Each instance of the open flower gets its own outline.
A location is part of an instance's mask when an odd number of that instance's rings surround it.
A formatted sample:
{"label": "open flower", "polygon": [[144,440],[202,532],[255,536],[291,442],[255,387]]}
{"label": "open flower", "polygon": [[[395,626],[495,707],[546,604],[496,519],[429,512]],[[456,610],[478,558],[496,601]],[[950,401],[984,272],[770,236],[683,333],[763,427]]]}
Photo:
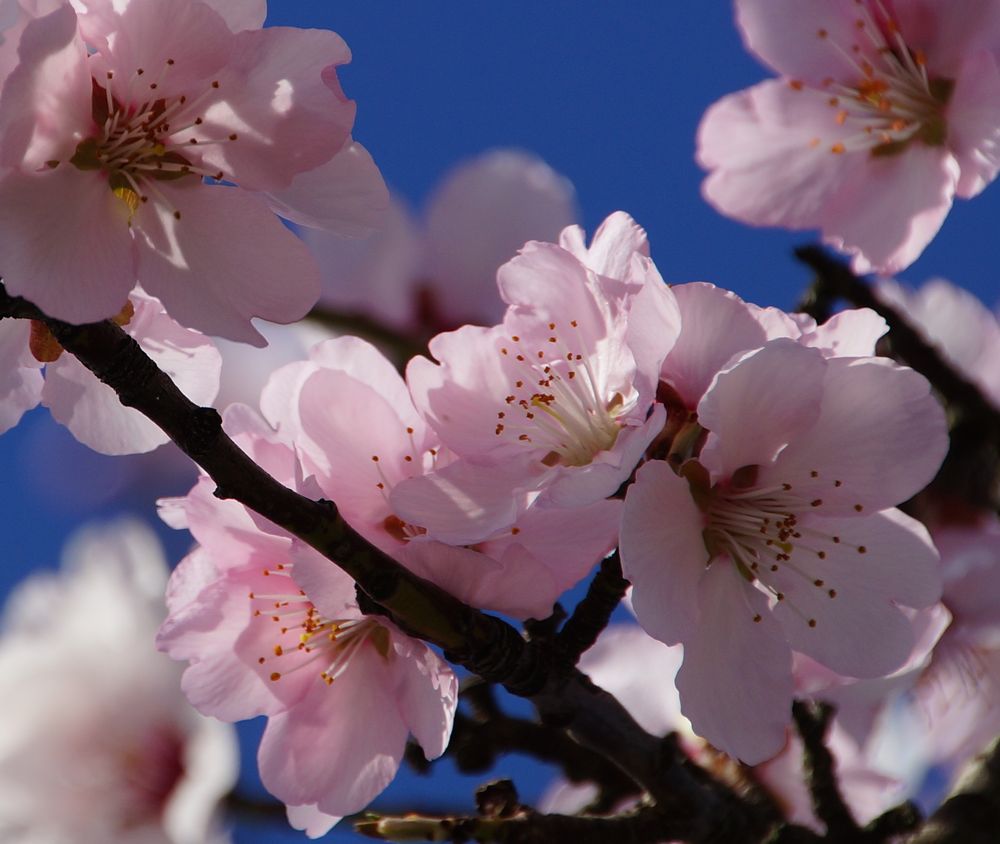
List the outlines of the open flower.
{"label": "open flower", "polygon": [[333,32],[281,28],[232,30],[220,14],[200,0],[132,0],[119,10],[104,2],[89,2],[81,19],[67,3],[27,24],[18,44],[18,62],[5,82],[0,103],[0,268],[8,291],[28,298],[52,316],[80,324],[117,314],[137,279],[180,322],[208,333],[253,343],[264,342],[248,322],[252,315],[286,323],[300,318],[318,298],[318,273],[305,247],[269,210],[268,203],[315,218],[345,169],[381,185],[372,164],[349,141],[355,106],[341,94],[334,68],[350,59],[346,44]]}
{"label": "open flower", "polygon": [[[430,500],[442,518],[450,518],[449,507],[475,513],[487,530],[502,527],[520,506],[518,499],[564,507],[585,506],[611,495],[631,473],[648,444],[664,424],[664,409],[655,403],[657,372],[679,329],[676,302],[649,259],[645,232],[622,212],[604,222],[588,249],[581,231],[574,227],[564,231],[559,245],[531,242],[498,272],[498,285],[508,307],[503,323],[492,327],[467,326],[432,339],[429,350],[439,363],[421,357],[410,361],[406,376],[416,406],[446,446],[462,460],[398,487],[396,500],[400,508]],[[649,332],[636,332],[635,324],[656,321],[659,342],[656,348],[645,342]],[[423,507],[422,518],[433,516]]]}
{"label": "open flower", "polygon": [[783,744],[792,695],[791,651],[803,652],[839,673],[853,677],[879,677],[903,665],[915,643],[911,624],[896,606],[923,607],[934,603],[940,594],[937,555],[923,526],[893,508],[928,483],[948,446],[943,415],[921,375],[880,358],[832,358],[784,337],[739,357],[717,375],[697,407],[698,424],[708,433],[701,449],[676,472],[666,461],[652,460],[641,468],[626,497],[621,543],[624,572],[634,585],[632,600],[638,620],[649,633],[667,644],[684,643],[686,656],[677,678],[684,713],[701,736],[751,765],[775,755]]}
{"label": "open flower", "polygon": [[[344,337],[318,344],[310,353],[310,360],[277,370],[261,398],[266,417],[297,446],[305,470],[357,532],[412,570],[474,606],[523,617],[547,617],[559,595],[579,581],[617,543],[620,501],[597,501],[578,509],[510,512],[510,525],[497,530],[487,529],[464,512],[455,513],[453,522],[434,513],[436,500],[408,500],[409,508],[396,507],[396,489],[455,460],[414,408],[402,378],[378,350],[358,338]],[[487,469],[468,481],[481,491],[481,501],[506,495],[502,483],[495,493],[496,472]],[[365,408],[359,421],[358,408]]]}
{"label": "open flower", "polygon": [[825,240],[854,254],[854,270],[898,272],[916,259],[941,226],[955,196],[973,197],[994,178],[1000,165],[1000,72],[995,55],[1000,45],[1000,14],[989,0],[966,3],[866,0],[844,3],[815,0],[737,0],[737,18],[748,48],[782,76],[722,99],[707,111],[698,134],[698,160],[709,172],[702,193],[720,212],[752,224],[821,229]]}
{"label": "open flower", "polygon": [[0,734],[0,840],[14,844],[43,841],[82,844],[220,844],[224,839],[216,817],[219,801],[234,784],[238,768],[236,740],[231,728],[196,714],[179,691],[179,668],[154,649],[153,638],[163,615],[162,596],[168,570],[161,549],[148,527],[130,521],[84,530],[69,543],[60,575],[39,575],[25,582],[8,601],[0,647],[0,714],[6,727]]}
{"label": "open flower", "polygon": [[[288,805],[290,823],[313,836],[322,835],[343,816],[361,810],[394,779],[410,732],[431,759],[441,754],[447,743],[457,699],[457,681],[449,668],[426,645],[403,634],[388,620],[360,613],[353,581],[339,567],[235,502],[223,502],[212,496],[213,483],[204,476],[186,498],[164,502],[163,517],[174,527],[188,527],[200,544],[176,569],[168,590],[168,616],[158,636],[159,647],[175,658],[191,661],[182,679],[183,690],[198,710],[226,721],[268,715],[258,758],[263,785]],[[278,479],[294,487],[301,474],[293,450],[248,408],[233,404],[226,414],[227,429],[258,463]]]}

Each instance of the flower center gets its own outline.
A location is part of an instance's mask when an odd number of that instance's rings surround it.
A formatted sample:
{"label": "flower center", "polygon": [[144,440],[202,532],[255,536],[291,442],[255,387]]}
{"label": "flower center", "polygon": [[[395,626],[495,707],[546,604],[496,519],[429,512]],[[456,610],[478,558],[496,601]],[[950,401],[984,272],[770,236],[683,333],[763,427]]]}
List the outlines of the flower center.
{"label": "flower center", "polygon": [[[837,589],[828,582],[828,570],[825,562],[834,549],[851,549],[860,554],[868,554],[868,548],[810,525],[810,515],[822,511],[823,501],[818,498],[807,500],[787,482],[762,489],[740,483],[755,480],[756,467],[746,467],[736,472],[731,481],[695,495],[704,513],[705,523],[703,537],[711,565],[719,557],[728,557],[747,581],[756,585],[778,602],[786,602],[788,586],[808,585],[826,593],[829,600],[837,597]],[[803,616],[809,627],[816,627],[816,618]],[[855,505],[859,513],[864,508],[860,505]]]}
{"label": "flower center", "polygon": [[[529,347],[518,334],[510,337],[513,347],[502,346],[500,350],[508,374],[512,376],[510,393],[505,398],[505,409],[498,411],[495,435],[506,440],[525,444],[544,453],[542,460],[546,465],[582,466],[589,464],[597,454],[614,446],[621,427],[617,420],[630,409],[635,400],[627,401],[620,393],[607,390],[587,359],[560,337],[556,323],[548,323],[549,333],[537,349]],[[575,331],[579,325],[574,319],[568,326]]]}
{"label": "flower center", "polygon": [[283,583],[289,590],[265,594],[251,591],[248,596],[254,608],[254,618],[269,619],[275,626],[276,638],[271,652],[258,658],[258,665],[272,668],[268,675],[270,680],[275,683],[294,672],[308,667],[319,668],[318,677],[329,686],[347,669],[352,657],[369,641],[382,658],[388,660],[390,653],[390,634],[388,629],[371,617],[326,618],[308,599],[304,591],[298,588],[291,576],[292,564],[279,564],[263,571],[263,575],[274,578],[281,589]]}
{"label": "flower center", "polygon": [[[128,89],[130,93],[138,89],[144,91],[130,104],[121,103],[111,92],[112,72],[108,71],[105,86],[94,79],[92,87],[92,117],[99,131],[78,144],[69,162],[80,170],[97,170],[107,174],[110,188],[128,207],[131,215],[154,194],[156,181],[172,181],[188,177],[222,179],[225,173],[214,168],[205,167],[192,158],[196,147],[239,140],[235,132],[218,139],[202,136],[204,119],[199,110],[216,97],[221,83],[213,80],[203,94],[192,99],[185,94],[161,98],[156,94],[163,79],[175,65],[174,59],[168,59],[156,80],[145,83],[146,72],[139,67],[130,79]],[[48,161],[50,167],[58,166],[59,160]]]}
{"label": "flower center", "polygon": [[[867,149],[874,156],[887,156],[901,153],[911,142],[918,141],[930,146],[940,146],[946,142],[947,126],[944,111],[955,83],[949,79],[932,77],[928,74],[924,52],[908,48],[897,24],[880,0],[870,3],[857,1],[855,25],[858,40],[847,45],[837,43],[825,29],[817,29],[817,37],[843,58],[854,78],[847,84],[831,78],[823,79],[822,88],[831,95],[827,101],[837,125],[855,128],[856,132],[831,145],[829,151],[836,154]],[[813,138],[809,145],[819,146],[823,139]],[[803,83],[792,81],[792,88],[801,89]]]}

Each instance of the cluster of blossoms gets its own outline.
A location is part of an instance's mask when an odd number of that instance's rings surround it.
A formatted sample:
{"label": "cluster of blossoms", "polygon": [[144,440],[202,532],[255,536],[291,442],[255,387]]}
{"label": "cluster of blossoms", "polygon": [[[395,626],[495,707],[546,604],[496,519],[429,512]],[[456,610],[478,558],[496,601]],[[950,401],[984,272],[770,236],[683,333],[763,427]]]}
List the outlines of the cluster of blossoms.
{"label": "cluster of blossoms", "polygon": [[[785,747],[792,697],[805,686],[801,665],[819,664],[830,686],[890,675],[916,658],[924,622],[917,611],[934,606],[942,594],[938,555],[924,526],[894,508],[930,482],[948,447],[944,414],[922,375],[872,354],[886,323],[871,311],[847,311],[819,326],[806,317],[755,307],[708,283],[665,285],[651,260],[644,230],[621,212],[604,222],[588,246],[579,227],[566,228],[557,243],[530,242],[497,273],[506,313],[494,327],[465,326],[432,339],[429,358],[411,359],[404,380],[375,347],[351,337],[328,340],[274,374],[260,397],[260,413],[238,404],[227,409],[226,428],[255,460],[289,486],[334,501],[345,520],[374,546],[471,605],[520,618],[547,617],[558,597],[619,546],[637,620],[650,636],[684,649],[676,681],[680,707],[695,733],[719,750],[753,765],[772,758]],[[202,712],[227,719],[269,715],[259,760],[265,784],[288,805],[292,822],[314,835],[367,804],[393,777],[409,730],[431,757],[445,748],[456,701],[454,676],[432,652],[379,617],[360,614],[349,578],[306,546],[235,503],[218,501],[206,476],[186,498],[163,502],[164,519],[191,530],[199,544],[174,575],[160,647],[190,663],[183,687]]]}
{"label": "cluster of blossoms", "polygon": [[[847,800],[862,819],[916,786],[879,754],[890,732],[904,733],[922,765],[954,769],[1000,729],[997,588],[1000,530],[995,513],[965,511],[959,524],[928,489],[949,449],[947,416],[924,376],[875,352],[888,324],[871,309],[841,311],[825,322],[751,304],[707,282],[667,285],[652,259],[646,232],[623,211],[610,215],[587,243],[567,182],[528,155],[500,150],[452,175],[419,225],[388,198],[372,159],[350,136],[355,112],[335,74],[351,55],[334,33],[263,27],[263,0],[6,0],[0,28],[0,267],[6,291],[71,324],[113,318],[195,403],[217,402],[227,434],[274,479],[307,497],[329,499],[357,535],[410,571],[475,608],[522,620],[548,618],[560,598],[617,548],[638,627],[609,629],[580,666],[621,700],[647,732],[679,731],[685,754],[736,781],[752,776],[798,821],[818,827],[802,788],[801,749],[789,726],[793,697],[834,702],[838,713],[830,738]],[[911,263],[940,226],[954,196],[973,197],[1000,171],[1000,8],[984,0],[963,17],[942,0],[736,0],[746,44],[785,78],[725,98],[706,114],[698,141],[707,198],[723,212],[751,222],[813,228],[854,255],[855,269],[895,271]],[[314,838],[368,805],[395,777],[411,735],[429,760],[446,751],[458,708],[458,677],[436,651],[369,607],[338,563],[216,489],[204,474],[186,496],[160,500],[161,518],[197,542],[170,577],[157,648],[187,665],[179,684],[197,710],[224,722],[266,716],[258,761],[264,785],[286,805],[291,824]],[[25,644],[53,636],[51,675],[98,676],[87,650],[116,653],[116,670],[93,684],[110,697],[137,696],[119,736],[95,750],[88,744],[109,703],[97,698],[60,724],[71,752],[94,753],[120,801],[93,841],[136,830],[156,841],[199,844],[219,835],[211,813],[233,776],[219,730],[214,755],[194,749],[206,724],[165,691],[178,672],[125,647],[154,636],[148,603],[165,574],[153,551],[87,551],[72,586],[34,585],[21,595],[0,659],[9,678],[26,672]],[[64,351],[44,320],[0,322],[0,432],[41,403],[82,442],[109,455],[153,450],[167,437]],[[319,300],[334,308],[370,306],[388,325],[426,340],[428,353],[399,367],[364,339],[327,336],[301,355],[305,334],[273,335],[289,354],[259,388],[219,390],[222,355],[208,335],[260,346],[253,316],[292,324]],[[906,312],[945,358],[1000,407],[1000,325],[994,315],[939,280],[916,294],[882,279],[877,296]],[[0,741],[0,833],[23,834],[38,781],[25,776],[61,762],[35,758],[27,742]],[[62,592],[78,588],[109,613],[97,625]],[[590,798],[561,788],[548,808],[577,812]],[[365,242],[331,241],[372,229],[388,206],[385,231]],[[194,787],[206,800],[190,811],[170,808]],[[40,694],[3,698],[8,705],[43,710]],[[779,38],[769,23],[780,6],[791,28]],[[67,790],[66,805],[91,798],[86,785]],[[38,238],[40,216],[61,238]],[[312,229],[298,237],[275,216]],[[204,767],[207,786],[182,782]]]}

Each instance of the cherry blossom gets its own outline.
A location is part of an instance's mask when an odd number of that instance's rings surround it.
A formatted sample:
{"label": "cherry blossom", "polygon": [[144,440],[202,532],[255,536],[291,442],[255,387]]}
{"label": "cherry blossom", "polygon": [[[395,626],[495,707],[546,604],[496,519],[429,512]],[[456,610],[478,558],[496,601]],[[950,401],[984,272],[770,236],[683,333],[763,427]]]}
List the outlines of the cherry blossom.
{"label": "cherry blossom", "polygon": [[[410,508],[397,507],[396,489],[455,460],[412,405],[405,383],[385,357],[372,346],[356,338],[344,337],[321,343],[312,349],[309,361],[285,367],[274,374],[262,397],[262,409],[269,420],[296,445],[306,473],[312,475],[323,496],[335,502],[341,515],[364,537],[417,573],[473,605],[523,618],[548,616],[556,599],[616,545],[620,512],[619,501],[596,501],[579,509],[511,512],[508,526],[493,532],[459,511],[452,522],[435,513],[435,501],[408,501]],[[503,485],[494,488],[495,473],[486,472],[473,479],[484,501],[510,501]],[[426,528],[422,514],[436,527]],[[357,408],[365,408],[360,422]]]}
{"label": "cherry blossom", "polygon": [[[242,13],[220,3],[228,18],[198,0],[132,0],[121,8],[105,2],[80,3],[88,10],[80,19],[69,4],[29,22],[18,43],[18,62],[4,83],[0,108],[0,266],[8,292],[28,298],[52,316],[78,323],[97,320],[117,314],[137,279],[180,322],[208,333],[257,344],[264,341],[248,322],[253,315],[287,323],[303,316],[318,296],[318,272],[304,245],[269,211],[269,204],[300,222],[326,225],[337,207],[367,219],[374,205],[385,204],[384,188],[369,158],[349,138],[355,107],[341,92],[334,69],[351,58],[345,43],[333,32],[284,28],[230,30],[229,25],[253,24],[263,6],[255,3]],[[354,195],[354,205],[338,192]]]}
{"label": "cherry blossom", "polygon": [[502,317],[504,305],[496,293],[496,271],[528,240],[552,241],[577,219],[572,185],[536,156],[514,149],[496,149],[459,164],[444,176],[418,220],[396,199],[380,230],[369,238],[349,240],[319,229],[305,231],[302,236],[317,258],[323,272],[322,302],[338,308],[373,314],[397,327],[438,331],[457,327],[464,322],[494,321]]}
{"label": "cherry blossom", "polygon": [[238,768],[235,736],[231,728],[196,714],[178,690],[179,668],[154,650],[153,637],[163,614],[162,599],[168,568],[152,531],[137,522],[122,522],[80,531],[66,548],[62,573],[33,576],[9,598],[0,648],[0,712],[7,727],[0,736],[0,837],[6,842],[73,842],[77,844],[218,844],[226,839],[215,816],[220,800],[235,783]]}
{"label": "cherry blossom", "polygon": [[[357,605],[354,582],[337,566],[237,503],[220,501],[212,495],[213,484],[204,476],[186,498],[164,501],[163,516],[173,527],[188,527],[199,544],[172,575],[167,597],[169,615],[158,636],[159,647],[175,658],[190,661],[181,686],[197,709],[226,721],[266,715],[268,720],[257,758],[263,783],[272,793],[288,805],[289,822],[314,837],[324,834],[343,816],[363,809],[395,776],[410,732],[430,759],[441,754],[447,743],[457,698],[457,681],[449,668],[426,645],[405,635],[382,617],[363,615]],[[225,416],[227,429],[259,464],[292,487],[303,483],[294,451],[248,408],[233,404]]]}
{"label": "cherry blossom", "polygon": [[[124,407],[113,390],[100,381],[71,354],[66,353],[44,325],[38,321],[8,320],[0,323],[0,433],[18,423],[22,413],[40,403],[49,408],[54,418],[67,427],[78,441],[103,454],[127,454],[148,452],[167,442],[169,438],[160,428],[135,409]],[[217,393],[221,361],[218,352],[208,338],[180,326],[166,314],[159,302],[137,289],[129,295],[126,306],[115,319],[152,359],[193,402],[210,403]]]}
{"label": "cherry blossom", "polygon": [[1000,12],[987,0],[961,4],[912,0],[794,0],[737,0],[737,17],[747,48],[781,76],[720,100],[706,112],[698,134],[698,160],[709,173],[702,190],[706,199],[722,213],[752,224],[821,229],[825,241],[852,253],[855,272],[898,272],[917,258],[945,220],[954,196],[973,197],[992,181],[1000,167],[1000,75],[996,57],[1000,42]]}
{"label": "cherry blossom", "polygon": [[667,644],[684,643],[685,659],[677,679],[684,712],[697,732],[720,749],[753,765],[775,755],[783,744],[792,693],[791,651],[805,653],[838,673],[853,677],[878,677],[904,664],[916,642],[911,622],[896,606],[925,607],[937,601],[940,588],[936,553],[924,527],[893,507],[923,487],[934,474],[947,446],[944,417],[922,376],[883,359],[831,357],[788,338],[779,338],[741,356],[718,373],[697,407],[697,420],[705,435],[694,438],[678,475],[667,461],[653,460],[641,467],[626,497],[621,542],[623,569],[634,585],[633,607],[645,630]]}
{"label": "cherry blossom", "polygon": [[[442,440],[461,460],[397,488],[396,503],[403,509],[430,501],[441,519],[457,518],[450,510],[476,514],[484,526],[502,528],[527,500],[562,507],[585,506],[611,495],[631,473],[648,444],[663,426],[664,409],[655,402],[657,372],[680,327],[676,303],[649,258],[645,232],[622,212],[604,222],[588,249],[578,228],[566,229],[559,245],[531,242],[498,272],[498,285],[508,307],[503,323],[492,327],[468,326],[433,338],[429,350],[438,363],[419,357],[410,362],[406,375],[416,406]],[[646,324],[657,324],[657,344],[649,344]],[[424,506],[420,518],[432,516]]]}
{"label": "cherry blossom", "polygon": [[972,294],[943,279],[932,279],[915,291],[893,280],[884,279],[879,281],[876,289],[879,296],[894,307],[964,375],[975,383],[996,406],[1000,408],[1000,324],[997,317]]}

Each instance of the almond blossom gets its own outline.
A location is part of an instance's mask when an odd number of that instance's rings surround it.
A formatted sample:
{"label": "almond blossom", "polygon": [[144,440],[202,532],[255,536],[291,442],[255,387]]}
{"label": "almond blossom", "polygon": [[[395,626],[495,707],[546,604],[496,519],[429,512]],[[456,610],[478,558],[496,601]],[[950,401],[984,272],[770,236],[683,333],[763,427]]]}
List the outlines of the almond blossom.
{"label": "almond blossom", "polygon": [[782,77],[720,99],[705,115],[698,133],[698,162],[710,173],[702,186],[705,198],[722,213],[751,224],[820,229],[826,242],[852,253],[855,272],[896,272],[914,262],[942,225],[955,196],[972,198],[994,179],[1000,164],[1000,74],[996,59],[1000,44],[1000,10],[989,0],[960,3],[912,0],[736,0],[737,19],[748,49]]}
{"label": "almond blossom", "polygon": [[167,567],[156,538],[142,523],[121,522],[82,530],[68,544],[60,574],[36,575],[21,585],[8,599],[0,648],[0,714],[6,727],[0,734],[0,839],[11,844],[222,844],[226,839],[216,817],[220,801],[234,785],[238,769],[236,738],[231,728],[196,714],[178,690],[179,668],[154,650],[153,638],[161,618]]}
{"label": "almond blossom", "polygon": [[[401,761],[408,734],[412,733],[430,759],[440,755],[447,744],[457,699],[457,680],[448,667],[426,645],[403,634],[388,620],[360,612],[353,582],[340,568],[238,503],[214,498],[212,482],[204,476],[186,498],[163,501],[163,517],[174,527],[188,527],[200,545],[176,568],[167,592],[168,616],[157,637],[160,650],[190,663],[181,680],[185,694],[200,711],[228,721],[267,715],[268,721],[257,756],[263,784],[287,805],[290,823],[315,838],[325,833],[343,816],[361,810],[392,781]],[[304,485],[294,451],[248,408],[233,404],[225,416],[226,428],[255,460],[279,480],[293,487]]]}
{"label": "almond blossom", "polygon": [[783,744],[792,694],[791,652],[805,653],[838,673],[856,678],[886,675],[906,662],[915,642],[912,624],[897,606],[926,607],[940,596],[937,555],[924,527],[893,507],[922,488],[935,473],[947,446],[944,417],[921,375],[880,358],[828,357],[789,338],[778,338],[738,357],[718,373],[696,409],[700,429],[677,473],[672,462],[653,460],[641,467],[626,497],[620,547],[625,575],[634,584],[633,607],[645,631],[667,644],[684,643],[686,656],[677,678],[683,710],[697,732],[720,749],[753,765],[775,755]]}
{"label": "almond blossom", "polygon": [[[411,505],[422,519],[434,517],[421,502],[431,502],[439,518],[446,520],[474,512],[485,528],[503,528],[527,501],[562,507],[585,506],[611,495],[630,475],[648,444],[663,426],[664,409],[654,401],[660,361],[669,350],[679,327],[676,302],[648,257],[646,234],[625,213],[616,213],[601,226],[588,249],[579,228],[565,229],[559,244],[530,243],[498,272],[498,285],[508,308],[502,324],[491,327],[468,326],[433,338],[429,348],[437,363],[417,357],[408,364],[407,379],[415,404],[446,446],[461,459],[434,473],[400,485],[394,498],[403,515]],[[655,325],[656,343],[648,342]]]}
{"label": "almond blossom", "polygon": [[[281,28],[233,30],[211,5],[195,0],[132,0],[126,4],[81,1],[82,17],[68,4],[27,23],[18,45],[18,62],[6,79],[0,99],[0,267],[8,292],[26,297],[50,315],[80,324],[117,314],[137,279],[180,322],[208,333],[257,344],[264,341],[248,322],[253,315],[287,323],[303,316],[318,297],[318,272],[304,246],[273,214],[268,204],[300,222],[335,225],[336,208],[364,217],[386,197],[371,159],[349,139],[355,106],[341,92],[334,69],[351,58],[345,43],[333,32]],[[238,27],[255,22],[264,5],[257,3],[229,19]],[[354,205],[338,192],[356,195]]]}
{"label": "almond blossom", "polygon": [[[14,426],[24,412],[40,404],[48,407],[56,420],[67,427],[77,440],[103,454],[127,454],[148,452],[169,441],[165,432],[138,411],[122,405],[113,389],[100,381],[71,354],[66,353],[41,322],[11,319],[0,322],[0,433]],[[166,314],[161,304],[138,289],[129,294],[126,307],[114,319],[194,403],[207,404],[215,397],[219,382],[220,357],[210,339],[182,327]]]}
{"label": "almond blossom", "polygon": [[496,291],[496,271],[528,240],[551,241],[577,219],[572,185],[535,155],[515,149],[495,149],[461,163],[449,171],[435,188],[422,214],[416,219],[401,201],[395,200],[380,230],[367,239],[347,239],[320,229],[305,230],[302,236],[320,263],[323,274],[322,302],[339,308],[372,314],[400,328],[438,331],[454,328],[466,322],[494,321],[502,317],[504,305]]}
{"label": "almond blossom", "polygon": [[[396,505],[396,490],[410,480],[448,465],[454,459],[413,406],[404,382],[386,358],[372,346],[356,338],[346,337],[324,342],[311,349],[309,361],[284,367],[274,374],[260,401],[266,417],[297,447],[306,473],[312,475],[323,496],[337,503],[339,512],[361,535],[412,570],[472,605],[522,618],[548,616],[559,595],[582,579],[595,563],[616,546],[621,502],[597,501],[579,509],[511,512],[509,526],[493,532],[460,511],[452,522],[435,513],[435,500],[413,502],[406,513]],[[495,473],[487,471],[475,479],[481,500],[511,499],[502,484],[494,491]],[[365,409],[359,421],[358,408]]]}
{"label": "almond blossom", "polygon": [[897,308],[910,324],[925,336],[951,364],[980,388],[987,399],[1000,409],[1000,320],[976,296],[944,279],[931,279],[916,291],[888,278],[878,281],[876,290],[880,298]]}

